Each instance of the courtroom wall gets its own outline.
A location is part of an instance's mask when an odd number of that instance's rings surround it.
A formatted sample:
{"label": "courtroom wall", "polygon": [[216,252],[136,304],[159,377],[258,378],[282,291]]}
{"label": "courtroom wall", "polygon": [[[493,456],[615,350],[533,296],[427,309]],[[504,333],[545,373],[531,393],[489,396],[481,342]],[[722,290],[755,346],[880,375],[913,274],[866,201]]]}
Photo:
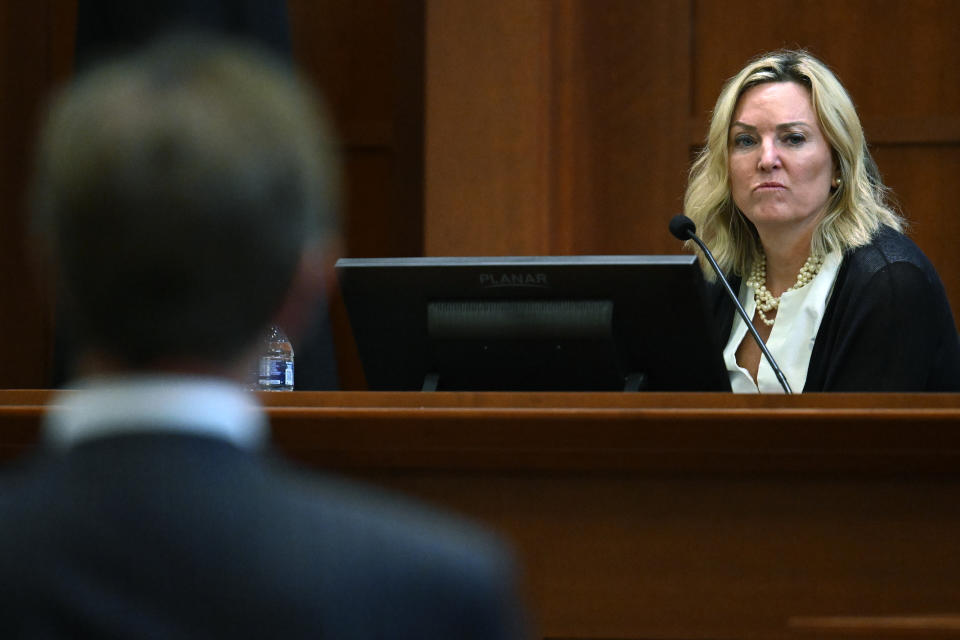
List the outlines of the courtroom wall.
{"label": "courtroom wall", "polygon": [[[339,132],[344,163],[346,255],[354,256],[525,254],[676,253],[681,249],[665,229],[668,219],[680,209],[689,161],[704,136],[710,109],[722,82],[755,53],[783,46],[808,48],[835,68],[856,101],[876,159],[911,223],[911,234],[939,268],[956,313],[960,310],[960,252],[951,249],[960,231],[954,188],[960,169],[960,84],[955,62],[960,55],[960,1],[943,0],[367,0],[288,0],[295,58],[326,96]],[[71,73],[75,0],[0,2],[0,128],[0,220],[0,387],[44,386],[48,380],[52,338],[51,302],[33,286],[21,237],[29,158],[38,112],[51,86]],[[345,318],[334,296],[334,318],[346,386],[358,385],[359,375]]]}
{"label": "courtroom wall", "polygon": [[52,349],[51,299],[37,285],[39,278],[29,266],[30,258],[23,239],[25,230],[24,208],[26,203],[34,134],[47,93],[56,82],[68,76],[72,57],[75,6],[68,0],[39,0],[35,2],[17,1],[0,3],[0,388],[43,386],[48,378]]}
{"label": "courtroom wall", "polygon": [[705,136],[709,114],[723,81],[759,52],[782,47],[807,48],[834,68],[857,104],[873,154],[911,224],[911,234],[938,267],[956,312],[960,312],[960,253],[953,249],[960,232],[955,183],[960,171],[960,77],[955,62],[960,54],[960,4],[954,0],[526,0],[491,0],[484,3],[427,1],[425,250],[430,254],[673,253],[681,250],[666,228],[669,218],[680,210],[690,159]]}
{"label": "courtroom wall", "polygon": [[[289,0],[288,7],[295,60],[324,94],[339,135],[339,148],[343,164],[345,252],[353,256],[422,254],[423,142],[423,4],[422,0]],[[3,144],[0,148],[0,348],[0,388],[48,386],[52,375],[53,326],[51,316],[53,301],[38,291],[28,265],[22,225],[31,155],[37,123],[50,90],[71,76],[77,8],[75,0],[16,0],[0,3],[0,121]],[[358,369],[347,338],[342,340],[347,380],[357,379]],[[341,307],[334,303],[333,321],[338,334],[350,336]]]}

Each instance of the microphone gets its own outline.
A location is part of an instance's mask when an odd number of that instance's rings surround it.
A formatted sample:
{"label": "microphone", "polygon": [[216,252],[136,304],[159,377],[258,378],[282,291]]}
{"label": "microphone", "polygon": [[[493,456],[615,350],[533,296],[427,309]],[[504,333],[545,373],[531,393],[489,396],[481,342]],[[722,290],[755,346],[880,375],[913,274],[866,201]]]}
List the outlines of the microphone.
{"label": "microphone", "polygon": [[746,324],[749,330],[775,374],[786,394],[793,393],[785,376],[764,343],[752,322],[748,317],[736,294],[734,293],[711,252],[702,240],[695,234],[696,228],[695,223],[687,216],[681,214],[673,217],[669,224],[670,232],[681,241],[693,240],[701,249],[722,283],[728,295],[733,302],[739,314]]}

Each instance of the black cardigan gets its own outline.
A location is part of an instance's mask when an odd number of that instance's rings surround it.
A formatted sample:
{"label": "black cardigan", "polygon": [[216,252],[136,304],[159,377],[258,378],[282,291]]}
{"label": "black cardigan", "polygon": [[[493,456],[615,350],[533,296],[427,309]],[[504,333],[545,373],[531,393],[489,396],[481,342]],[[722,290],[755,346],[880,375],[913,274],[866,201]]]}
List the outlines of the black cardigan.
{"label": "black cardigan", "polygon": [[[913,241],[885,226],[868,245],[850,251],[844,256],[814,344],[803,391],[870,391],[875,392],[960,391],[960,340],[942,282],[930,262]],[[728,342],[735,311],[733,304],[717,282],[709,288],[720,346]],[[739,291],[740,278],[730,278],[734,291]]]}

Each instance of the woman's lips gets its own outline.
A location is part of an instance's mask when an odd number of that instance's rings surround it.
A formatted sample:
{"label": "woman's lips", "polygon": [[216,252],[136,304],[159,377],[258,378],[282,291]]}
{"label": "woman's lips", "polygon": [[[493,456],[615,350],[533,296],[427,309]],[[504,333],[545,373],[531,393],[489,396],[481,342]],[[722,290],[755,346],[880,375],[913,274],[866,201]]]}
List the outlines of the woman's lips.
{"label": "woman's lips", "polygon": [[767,182],[757,185],[754,189],[755,191],[770,190],[785,190],[786,188],[783,184],[776,182]]}

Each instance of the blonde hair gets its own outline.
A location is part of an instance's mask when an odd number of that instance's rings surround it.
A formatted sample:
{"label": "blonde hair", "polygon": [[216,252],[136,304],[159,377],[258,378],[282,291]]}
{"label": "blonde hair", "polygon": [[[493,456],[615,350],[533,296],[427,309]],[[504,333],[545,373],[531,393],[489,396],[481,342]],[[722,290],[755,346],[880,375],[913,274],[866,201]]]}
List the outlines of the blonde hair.
{"label": "blonde hair", "polygon": [[[852,101],[837,77],[820,61],[805,51],[779,50],[756,57],[725,84],[714,108],[706,144],[692,165],[684,200],[684,213],[695,222],[700,236],[711,249],[723,271],[741,275],[746,274],[754,258],[762,250],[754,225],[738,211],[731,194],[728,167],[728,139],[731,122],[739,99],[748,89],[761,84],[775,82],[794,82],[809,89],[814,114],[831,148],[841,181],[828,198],[825,214],[816,228],[811,243],[812,253],[823,255],[835,250],[844,251],[867,244],[882,225],[902,230],[904,221],[887,200],[888,189],[884,185],[868,149],[860,121]],[[708,279],[715,277],[702,256],[701,264]]]}

